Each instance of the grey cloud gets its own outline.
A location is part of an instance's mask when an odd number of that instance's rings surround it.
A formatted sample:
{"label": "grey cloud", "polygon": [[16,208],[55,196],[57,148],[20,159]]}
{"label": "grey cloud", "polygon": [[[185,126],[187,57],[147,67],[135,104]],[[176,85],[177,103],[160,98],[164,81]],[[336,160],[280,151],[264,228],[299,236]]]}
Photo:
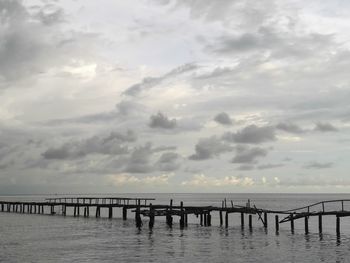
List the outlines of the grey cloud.
{"label": "grey cloud", "polygon": [[59,160],[68,159],[80,158],[90,154],[95,154],[116,155],[127,154],[129,151],[126,143],[130,142],[134,142],[137,138],[134,132],[128,131],[124,134],[117,132],[111,132],[108,136],[102,137],[95,136],[79,141],[75,141],[66,143],[59,147],[55,148],[50,148],[41,154],[46,159],[55,159]]}
{"label": "grey cloud", "polygon": [[232,159],[232,163],[255,163],[257,159],[261,157],[265,157],[268,153],[268,151],[266,149],[258,147],[250,148],[242,146],[238,146],[236,150],[236,154],[234,158]]}
{"label": "grey cloud", "polygon": [[284,164],[265,164],[257,166],[257,169],[261,170],[270,169],[277,168],[285,166]]}
{"label": "grey cloud", "polygon": [[180,167],[180,163],[179,161],[180,157],[177,153],[171,152],[167,152],[165,153],[164,153],[160,156],[158,162],[157,160],[156,167],[161,171],[172,171],[176,170]]}
{"label": "grey cloud", "polygon": [[150,121],[149,126],[152,128],[170,129],[174,129],[176,126],[176,119],[171,119],[171,120],[165,115],[160,112],[159,113],[150,117]]}
{"label": "grey cloud", "polygon": [[151,144],[147,144],[144,146],[139,147],[135,149],[134,149],[129,158],[126,165],[125,172],[134,173],[148,173],[154,171],[154,168],[150,162],[151,162],[152,150]]}
{"label": "grey cloud", "polygon": [[305,130],[304,130],[297,125],[292,123],[286,122],[280,122],[282,123],[278,123],[276,126],[277,129],[282,130],[286,132],[297,134],[301,134],[305,132]]}
{"label": "grey cloud", "polygon": [[190,72],[198,68],[197,64],[193,64],[189,63],[191,64],[186,64],[176,68],[164,75],[160,77],[148,77],[143,79],[142,82],[133,85],[125,90],[123,93],[125,95],[134,97],[138,95],[142,92],[151,89],[157,85],[161,84],[164,80],[171,79],[183,74]]}
{"label": "grey cloud", "polygon": [[219,154],[227,152],[232,151],[232,147],[228,145],[223,143],[221,140],[216,137],[212,137],[208,138],[202,139],[196,144],[195,149],[195,154],[191,155],[188,159],[195,160],[203,160],[210,159],[214,157],[219,155]]}
{"label": "grey cloud", "polygon": [[235,170],[243,171],[247,171],[254,170],[255,168],[255,166],[253,165],[241,165]]}
{"label": "grey cloud", "polygon": [[232,125],[233,123],[232,119],[230,117],[227,113],[223,112],[222,112],[218,114],[214,117],[214,119],[215,121],[220,124],[225,125]]}
{"label": "grey cloud", "polygon": [[335,163],[329,162],[322,163],[318,162],[312,162],[307,164],[306,164],[302,167],[305,169],[323,169],[332,168],[334,164]]}
{"label": "grey cloud", "polygon": [[316,124],[314,129],[315,131],[326,132],[335,132],[339,130],[331,124],[329,123],[325,123],[319,122],[317,123]]}
{"label": "grey cloud", "polygon": [[274,127],[271,126],[259,127],[255,125],[250,125],[235,133],[228,132],[224,134],[222,138],[227,141],[231,142],[247,144],[260,144],[265,142],[272,141],[276,140],[275,131]]}

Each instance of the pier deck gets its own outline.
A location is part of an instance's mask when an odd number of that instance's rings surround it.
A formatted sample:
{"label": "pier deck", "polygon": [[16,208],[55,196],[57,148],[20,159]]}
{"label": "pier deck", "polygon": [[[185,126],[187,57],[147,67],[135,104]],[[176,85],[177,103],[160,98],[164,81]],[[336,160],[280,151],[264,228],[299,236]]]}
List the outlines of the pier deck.
{"label": "pier deck", "polygon": [[[316,203],[303,207],[287,210],[272,210],[257,208],[254,204],[253,208],[249,203],[245,206],[234,205],[233,201],[228,207],[226,200],[221,201],[221,206],[185,206],[182,201],[179,205],[173,205],[173,200],[170,200],[170,205],[152,204],[153,198],[134,198],[112,197],[62,197],[58,198],[48,198],[42,201],[12,201],[0,200],[0,212],[11,212],[20,213],[60,215],[67,216],[67,208],[73,208],[72,216],[80,216],[89,217],[91,208],[93,209],[97,218],[101,216],[101,208],[108,209],[108,218],[113,218],[113,208],[122,208],[122,216],[123,220],[127,220],[128,211],[134,213],[136,226],[140,229],[143,225],[141,215],[149,218],[149,227],[153,228],[155,217],[165,217],[167,226],[172,227],[173,223],[173,217],[179,217],[179,224],[181,229],[188,226],[188,215],[194,215],[199,218],[199,224],[202,226],[211,226],[212,215],[219,215],[220,226],[229,227],[229,214],[234,213],[240,214],[241,218],[241,226],[244,227],[245,223],[245,215],[248,215],[248,225],[251,230],[252,226],[252,217],[254,214],[266,229],[268,222],[268,214],[273,214],[275,217],[275,231],[279,232],[279,224],[289,222],[291,227],[292,232],[294,232],[294,221],[303,218],[305,226],[305,233],[309,233],[309,217],[317,216],[319,232],[321,233],[323,228],[322,221],[322,216],[335,216],[336,232],[338,236],[340,233],[340,218],[350,216],[350,211],[346,210],[344,204],[350,203],[350,199],[338,200],[329,200]],[[282,220],[279,220],[279,216],[284,216]]]}

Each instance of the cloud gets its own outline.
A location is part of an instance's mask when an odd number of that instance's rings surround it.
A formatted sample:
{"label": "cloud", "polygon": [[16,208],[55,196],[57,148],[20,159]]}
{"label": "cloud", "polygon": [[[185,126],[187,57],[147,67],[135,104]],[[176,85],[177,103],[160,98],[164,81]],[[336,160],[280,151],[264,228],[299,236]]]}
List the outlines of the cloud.
{"label": "cloud", "polygon": [[150,120],[149,127],[154,128],[169,129],[173,129],[175,128],[177,123],[175,118],[170,120],[167,116],[160,112],[157,113],[159,114],[153,115],[150,118]]}
{"label": "cloud", "polygon": [[305,132],[305,130],[304,130],[297,125],[292,123],[286,122],[281,122],[276,125],[276,128],[283,131],[296,134],[300,134]]}
{"label": "cloud", "polygon": [[314,129],[315,131],[324,132],[336,132],[339,130],[331,124],[329,123],[325,123],[319,122],[315,124],[315,128]]}
{"label": "cloud", "polygon": [[78,141],[74,141],[66,143],[59,147],[55,148],[50,148],[41,154],[45,159],[52,160],[56,159],[57,160],[72,159],[84,157],[90,154],[120,155],[129,153],[129,150],[126,143],[133,142],[137,139],[136,135],[133,131],[129,130],[124,134],[119,132],[112,132],[108,135],[103,137],[95,136],[82,140]]}
{"label": "cloud", "polygon": [[335,163],[329,162],[322,163],[318,162],[312,162],[307,164],[306,164],[302,167],[305,169],[323,169],[332,168],[334,164]]}
{"label": "cloud", "polygon": [[265,164],[257,166],[257,169],[261,170],[270,169],[277,168],[285,166],[285,164]]}
{"label": "cloud", "polygon": [[233,122],[229,115],[227,113],[223,112],[222,112],[218,114],[214,117],[214,120],[218,123],[223,125],[227,125],[229,126],[233,124]]}
{"label": "cloud", "polygon": [[260,144],[265,142],[272,141],[276,140],[275,131],[274,127],[271,126],[259,127],[255,125],[250,125],[235,133],[228,132],[224,134],[222,138],[227,141],[231,142],[247,144]]}
{"label": "cloud", "polygon": [[255,166],[253,165],[241,165],[235,170],[243,171],[247,171],[254,170],[255,168]]}
{"label": "cloud", "polygon": [[157,176],[136,177],[136,176],[125,173],[123,174],[109,175],[108,177],[111,182],[116,186],[135,185],[144,185],[142,184],[151,185],[168,185],[169,183],[169,179],[174,175],[172,174],[164,174]]}
{"label": "cloud", "polygon": [[144,146],[142,146],[135,148],[128,159],[125,170],[124,171],[128,173],[148,173],[154,171],[154,168],[151,163],[152,149],[151,144],[149,143]]}
{"label": "cloud", "polygon": [[214,187],[235,186],[241,186],[246,187],[253,186],[255,183],[253,179],[249,177],[245,177],[227,176],[221,178],[206,176],[203,174],[198,174],[193,176],[190,180],[184,181],[181,183],[183,186],[200,187]]}
{"label": "cloud", "polygon": [[189,63],[190,64],[185,64],[174,69],[160,77],[148,77],[143,79],[142,82],[135,84],[128,88],[123,92],[124,95],[129,96],[135,97],[139,95],[141,93],[145,91],[147,91],[160,84],[164,81],[173,79],[184,74],[192,71],[198,68],[197,64],[193,64]]}
{"label": "cloud", "polygon": [[203,160],[210,159],[223,153],[232,151],[232,147],[226,144],[216,137],[214,135],[213,137],[201,139],[199,141],[196,145],[195,148],[195,154],[191,155],[188,159],[195,160]]}
{"label": "cloud", "polygon": [[238,146],[236,149],[236,154],[234,158],[232,159],[232,163],[255,163],[258,158],[265,157],[268,153],[269,152],[265,149],[257,147],[251,148],[246,147],[242,146]]}
{"label": "cloud", "polygon": [[178,169],[179,169],[180,165],[181,165],[179,161],[180,161],[180,157],[177,153],[171,152],[166,152],[161,155],[156,163],[156,167],[161,171],[174,171]]}

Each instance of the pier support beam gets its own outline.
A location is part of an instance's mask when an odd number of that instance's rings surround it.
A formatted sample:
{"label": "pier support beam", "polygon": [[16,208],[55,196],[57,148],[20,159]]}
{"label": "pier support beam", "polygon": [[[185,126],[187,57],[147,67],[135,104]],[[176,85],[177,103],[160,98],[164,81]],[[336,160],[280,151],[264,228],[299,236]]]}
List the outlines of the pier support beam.
{"label": "pier support beam", "polygon": [[149,228],[152,229],[154,225],[155,216],[154,214],[154,210],[152,206],[152,203],[150,203],[149,208]]}
{"label": "pier support beam", "polygon": [[228,216],[229,214],[226,210],[225,217],[225,227],[228,228]]}
{"label": "pier support beam", "polygon": [[211,217],[210,210],[207,214],[207,226],[211,226]]}
{"label": "pier support beam", "polygon": [[241,212],[241,228],[244,228],[244,214],[245,213]]}
{"label": "pier support beam", "polygon": [[184,227],[184,212],[183,205],[183,201],[181,201],[180,204],[180,211],[181,209],[180,216],[180,223],[179,221],[180,225],[180,228],[183,229]]}
{"label": "pier support beam", "polygon": [[290,218],[291,218],[290,222],[291,226],[291,232],[294,233],[294,218],[293,214],[290,214]]}
{"label": "pier support beam", "polygon": [[127,220],[127,207],[125,206],[123,206],[122,212],[122,216],[123,220]]}
{"label": "pier support beam", "polygon": [[307,216],[304,217],[305,229],[305,234],[308,234],[309,233],[308,218]]}
{"label": "pier support beam", "polygon": [[275,228],[277,234],[279,231],[279,216],[277,215],[275,215]]}
{"label": "pier support beam", "polygon": [[251,232],[252,230],[252,216],[250,213],[248,218],[249,220],[249,228]]}
{"label": "pier support beam", "polygon": [[96,218],[99,218],[100,216],[100,206],[96,206],[96,215],[95,213]]}
{"label": "pier support beam", "polygon": [[267,228],[268,226],[268,219],[267,214],[268,213],[264,212],[264,227]]}
{"label": "pier support beam", "polygon": [[140,212],[140,202],[138,202],[138,205],[136,209],[135,215],[136,227],[140,229],[142,226],[142,222]]}
{"label": "pier support beam", "polygon": [[338,237],[340,234],[340,219],[339,215],[336,215],[336,233]]}
{"label": "pier support beam", "polygon": [[111,205],[109,208],[109,216],[108,216],[110,220],[113,216],[113,208]]}
{"label": "pier support beam", "polygon": [[322,216],[323,215],[319,214],[318,219],[318,223],[319,233],[322,233],[323,232],[322,217]]}
{"label": "pier support beam", "polygon": [[220,226],[224,225],[223,224],[223,219],[222,210],[219,211],[220,222]]}

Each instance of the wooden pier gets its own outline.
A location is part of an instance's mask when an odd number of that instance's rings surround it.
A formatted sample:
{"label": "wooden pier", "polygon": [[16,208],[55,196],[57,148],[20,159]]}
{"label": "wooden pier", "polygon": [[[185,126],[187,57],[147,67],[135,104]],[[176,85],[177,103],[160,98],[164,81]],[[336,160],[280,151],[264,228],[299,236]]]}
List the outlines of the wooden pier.
{"label": "wooden pier", "polygon": [[[218,215],[219,226],[229,228],[229,214],[240,214],[240,224],[243,229],[245,226],[245,219],[248,214],[248,227],[251,231],[253,227],[253,216],[255,216],[264,228],[268,228],[268,214],[274,216],[274,224],[276,233],[278,233],[280,228],[280,224],[290,222],[290,228],[293,234],[295,229],[294,222],[299,219],[304,219],[304,224],[305,234],[309,234],[309,217],[318,217],[318,229],[321,234],[323,230],[323,216],[335,216],[336,235],[340,235],[340,218],[350,216],[350,211],[346,210],[344,204],[350,203],[350,199],[324,201],[298,208],[287,210],[270,210],[258,208],[255,205],[251,206],[250,201],[244,206],[236,205],[231,201],[229,206],[226,200],[221,201],[221,206],[185,206],[183,202],[178,205],[173,205],[173,200],[167,205],[152,204],[151,202],[156,200],[153,198],[130,198],[108,197],[61,197],[59,198],[49,198],[42,201],[0,201],[0,212],[7,212],[37,214],[45,214],[66,216],[70,214],[75,217],[83,216],[90,217],[90,211],[93,211],[96,218],[101,217],[101,210],[104,209],[109,218],[113,218],[113,208],[121,208],[121,216],[123,220],[127,220],[129,211],[134,213],[135,223],[136,227],[140,228],[143,226],[142,217],[148,218],[148,227],[153,228],[155,221],[155,217],[164,217],[168,227],[173,227],[174,217],[179,218],[179,226],[182,229],[188,226],[188,216],[193,215],[197,217],[200,226],[208,227],[212,225],[212,216]],[[66,213],[68,209],[72,213]],[[278,219],[281,215],[282,219]]]}

